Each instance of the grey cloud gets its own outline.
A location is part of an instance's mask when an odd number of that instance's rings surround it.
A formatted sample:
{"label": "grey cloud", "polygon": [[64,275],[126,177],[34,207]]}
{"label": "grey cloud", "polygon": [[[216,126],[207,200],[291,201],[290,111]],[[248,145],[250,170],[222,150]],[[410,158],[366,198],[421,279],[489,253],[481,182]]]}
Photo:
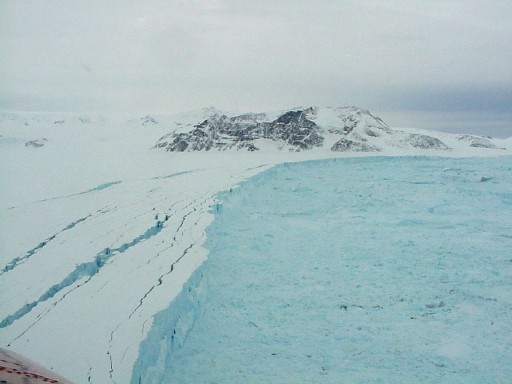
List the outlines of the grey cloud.
{"label": "grey cloud", "polygon": [[227,109],[268,109],[310,104],[341,105],[355,104],[371,109],[412,111],[424,110],[443,112],[477,110],[504,114],[509,109],[507,84],[512,84],[512,72],[509,68],[512,61],[512,5],[509,1],[449,1],[409,2],[392,0],[315,2],[300,0],[268,1],[156,1],[133,2],[119,1],[7,0],[0,3],[0,49],[3,53],[0,59],[0,108],[44,109],[53,104],[54,108],[153,112],[173,112],[213,105]]}
{"label": "grey cloud", "polygon": [[436,112],[475,112],[503,114],[512,112],[512,84],[504,85],[473,86],[459,85],[433,88],[411,89],[400,92],[399,100],[396,102],[396,106],[405,109]]}

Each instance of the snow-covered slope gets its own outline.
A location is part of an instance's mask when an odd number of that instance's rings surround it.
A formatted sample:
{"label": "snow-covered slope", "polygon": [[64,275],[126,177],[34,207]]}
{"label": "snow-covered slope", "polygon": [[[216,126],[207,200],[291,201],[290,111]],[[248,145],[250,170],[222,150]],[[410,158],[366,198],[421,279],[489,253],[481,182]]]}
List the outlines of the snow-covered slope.
{"label": "snow-covered slope", "polygon": [[[141,341],[145,339],[153,324],[155,314],[168,307],[189,277],[206,258],[204,230],[211,221],[217,193],[234,187],[241,181],[282,162],[355,155],[352,151],[367,150],[367,146],[381,154],[440,154],[450,156],[511,154],[511,141],[461,136],[415,130],[395,130],[365,111],[353,108],[305,108],[274,114],[249,114],[226,117],[212,109],[172,116],[145,116],[138,118],[64,114],[0,114],[0,346],[21,353],[79,383],[129,382]],[[226,151],[165,152],[154,147],[168,148],[177,136],[199,129],[206,133],[214,145],[210,148],[231,149]],[[451,149],[447,150],[424,136],[435,138]],[[170,131],[175,132],[165,140],[158,140]],[[251,144],[259,150],[248,153]],[[199,137],[185,136],[197,143]],[[243,143],[241,151],[234,151]]]}

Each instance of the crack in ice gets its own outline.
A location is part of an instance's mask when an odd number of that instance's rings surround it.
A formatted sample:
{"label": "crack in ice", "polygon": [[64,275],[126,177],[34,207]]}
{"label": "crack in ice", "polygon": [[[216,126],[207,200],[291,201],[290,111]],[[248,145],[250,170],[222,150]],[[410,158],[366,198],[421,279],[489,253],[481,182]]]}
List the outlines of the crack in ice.
{"label": "crack in ice", "polygon": [[77,225],[83,222],[93,215],[90,214],[87,216],[79,219],[71,223],[64,228],[58,232],[52,235],[43,241],[38,244],[37,246],[26,252],[25,256],[17,257],[10,261],[0,272],[0,276],[3,274],[12,270],[18,266],[24,263],[35,254],[53,240],[60,234],[75,227]]}
{"label": "crack in ice", "polygon": [[35,204],[40,203],[57,200],[71,197],[83,195],[88,193],[101,191],[115,185],[122,183],[122,181],[118,180],[119,181],[107,182],[99,185],[93,188],[81,192],[49,198],[30,202],[23,205],[9,207],[9,209],[14,209]]}
{"label": "crack in ice", "polygon": [[113,256],[125,252],[132,247],[157,235],[163,229],[163,225],[161,221],[157,221],[156,225],[150,228],[144,233],[135,238],[131,241],[123,244],[117,248],[113,249],[107,248],[97,254],[92,261],[82,263],[76,266],[74,270],[59,283],[52,286],[35,301],[26,304],[13,314],[9,315],[0,322],[0,328],[4,328],[10,325],[30,312],[39,304],[52,298],[58,293],[67,287],[73,284],[84,277],[88,277],[87,282],[100,271]]}
{"label": "crack in ice", "polygon": [[149,289],[140,300],[138,305],[137,306],[130,314],[128,318],[129,320],[133,316],[138,309],[142,306],[144,301],[154,289],[163,284],[163,278],[173,272],[175,265],[181,261],[186,255],[190,250],[190,249],[194,247],[194,244],[190,244],[183,252],[181,256],[172,263],[169,270],[163,274],[158,278],[158,282]]}

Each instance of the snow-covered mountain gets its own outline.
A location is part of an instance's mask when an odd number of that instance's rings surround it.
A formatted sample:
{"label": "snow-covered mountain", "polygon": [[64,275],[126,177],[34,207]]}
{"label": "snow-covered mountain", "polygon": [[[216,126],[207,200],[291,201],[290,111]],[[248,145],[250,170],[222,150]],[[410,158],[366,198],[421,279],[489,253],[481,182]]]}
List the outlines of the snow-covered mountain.
{"label": "snow-covered mountain", "polygon": [[[276,114],[258,113],[247,113],[229,116],[216,110],[210,110],[210,115],[187,131],[175,131],[162,136],[154,146],[174,152],[242,150],[253,151],[270,148],[289,151],[328,150],[335,152],[388,152],[400,149],[409,149],[449,151],[456,147],[465,147],[496,149],[503,149],[490,138],[468,135],[447,135],[442,133],[426,131],[409,132],[389,127],[383,120],[367,111],[356,107],[311,107],[307,108],[298,108]],[[452,146],[444,141],[459,143]]]}
{"label": "snow-covered mountain", "polygon": [[163,149],[170,152],[225,151],[243,151],[247,152],[262,151],[345,153],[411,154],[416,152],[421,154],[434,153],[458,154],[462,150],[477,154],[487,152],[478,150],[490,150],[499,156],[500,151],[509,149],[511,139],[500,139],[468,134],[452,134],[421,129],[389,127],[382,119],[363,109],[356,107],[299,107],[284,111],[270,112],[226,113],[211,107],[200,110],[165,116],[147,115],[137,118],[128,118],[124,116],[113,116],[64,114],[0,113],[0,139],[3,143],[18,141],[28,147],[39,148],[53,145],[45,135],[50,131],[77,131],[84,129],[93,132],[99,127],[104,127],[107,132],[113,128],[129,130],[144,128],[142,142],[157,149]]}
{"label": "snow-covered mountain", "polygon": [[[207,259],[205,229],[213,219],[212,212],[219,209],[217,194],[235,187],[244,180],[281,163],[334,157],[400,155],[471,156],[499,156],[512,154],[512,141],[469,135],[458,135],[415,129],[390,128],[380,119],[361,109],[350,108],[295,108],[277,113],[223,113],[212,108],[168,116],[149,115],[138,117],[61,113],[0,113],[0,310],[0,347],[14,350],[78,383],[137,382],[132,376],[143,342],[153,327],[168,327],[168,323],[157,323],[155,315],[164,311],[179,294],[191,275]],[[193,321],[178,312],[173,319],[180,324],[177,339],[186,336]],[[154,347],[163,355],[168,346],[159,341]],[[475,180],[493,176],[477,174]]]}

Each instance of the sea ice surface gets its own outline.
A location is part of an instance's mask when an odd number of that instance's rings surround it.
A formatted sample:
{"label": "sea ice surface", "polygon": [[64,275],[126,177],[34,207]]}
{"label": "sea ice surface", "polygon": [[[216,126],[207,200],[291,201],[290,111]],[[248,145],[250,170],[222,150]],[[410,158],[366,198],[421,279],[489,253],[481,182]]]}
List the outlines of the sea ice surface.
{"label": "sea ice surface", "polygon": [[[180,328],[178,324],[169,340],[173,345],[165,350],[165,369],[154,381],[188,383],[282,383],[286,382],[301,383],[389,383],[403,382],[442,383],[506,383],[512,378],[512,290],[512,158],[477,158],[375,157],[370,158],[336,159],[279,165],[242,183],[240,188],[222,193],[214,222],[207,231],[210,255],[201,272],[207,287],[206,300],[197,300],[200,310],[188,311],[187,338],[176,343]],[[184,306],[175,304],[167,310],[175,314]],[[190,313],[201,313],[192,321]],[[190,295],[191,289],[184,289],[183,295]]]}

